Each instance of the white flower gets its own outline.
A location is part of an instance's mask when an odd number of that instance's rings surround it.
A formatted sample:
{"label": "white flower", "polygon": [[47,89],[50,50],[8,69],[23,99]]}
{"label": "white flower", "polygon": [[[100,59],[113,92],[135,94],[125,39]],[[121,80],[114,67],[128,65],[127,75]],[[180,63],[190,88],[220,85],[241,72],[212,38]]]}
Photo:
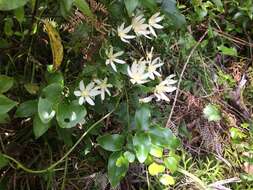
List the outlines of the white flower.
{"label": "white flower", "polygon": [[159,17],[160,13],[161,12],[158,12],[156,13],[150,17],[148,21],[149,25],[149,29],[153,36],[154,35],[156,38],[157,36],[155,32],[154,28],[158,29],[162,29],[163,27],[162,25],[158,24],[158,23],[164,19],[164,15],[160,16]]}
{"label": "white flower", "polygon": [[105,78],[103,79],[105,80],[100,81],[102,80],[97,79],[93,80],[97,83],[98,86],[97,86],[100,91],[102,101],[103,100],[105,99],[105,91],[110,97],[111,95],[111,94],[108,88],[114,87],[112,85],[107,83],[107,79],[108,81],[107,77]]}
{"label": "white flower", "polygon": [[108,51],[108,48],[105,52],[108,59],[106,61],[106,65],[110,64],[114,71],[117,72],[116,65],[115,66],[114,62],[116,63],[123,64],[126,62],[122,60],[117,58],[118,57],[122,55],[123,55],[124,52],[122,51],[118,52],[114,54],[113,53],[113,49],[112,45]]}
{"label": "white flower", "polygon": [[163,65],[163,64],[164,63],[160,62],[160,58],[159,57],[153,60],[154,61],[149,61],[148,68],[148,70],[149,78],[153,80],[155,79],[155,75],[156,76],[160,77],[162,75],[156,71],[157,69]]}
{"label": "white flower", "polygon": [[123,42],[129,43],[129,41],[127,40],[135,38],[135,36],[133,35],[128,35],[128,34],[130,31],[132,27],[131,25],[125,28],[124,27],[125,23],[122,23],[121,26],[118,27],[117,30],[118,35]]}
{"label": "white flower", "polygon": [[163,81],[155,87],[154,94],[156,97],[158,102],[159,101],[161,100],[170,101],[168,97],[167,98],[166,93],[170,93],[176,90],[177,88],[175,86],[171,86],[177,82],[178,81],[171,79],[176,75],[171,75],[169,76]]}
{"label": "white flower", "polygon": [[178,81],[171,79],[176,75],[170,75],[163,81],[155,87],[154,94],[151,95],[147,97],[139,99],[139,102],[142,103],[147,103],[151,101],[152,101],[152,99],[156,97],[157,99],[157,101],[163,100],[168,101],[170,101],[168,97],[167,98],[166,93],[170,93],[176,90],[177,88],[172,85]]}
{"label": "white flower", "polygon": [[95,105],[94,101],[92,100],[94,99],[96,95],[100,94],[100,92],[95,86],[94,88],[95,84],[94,82],[89,83],[85,88],[84,83],[83,81],[80,81],[79,85],[79,89],[81,90],[74,91],[74,95],[78,97],[80,97],[79,100],[79,104],[81,105],[87,101],[89,105]]}
{"label": "white flower", "polygon": [[137,16],[132,19],[132,25],[133,29],[137,36],[139,36],[143,35],[148,38],[151,39],[148,35],[150,34],[150,33],[149,29],[148,31],[149,25],[145,23],[145,19],[143,14],[142,14],[138,16]]}
{"label": "white flower", "polygon": [[141,60],[137,62],[136,60],[135,60],[132,65],[130,69],[130,66],[128,66],[127,72],[128,70],[128,74],[131,78],[130,80],[134,85],[135,83],[139,84],[143,84],[149,81],[147,79],[149,75],[148,73],[145,73],[146,68],[146,64],[144,63],[147,63]]}

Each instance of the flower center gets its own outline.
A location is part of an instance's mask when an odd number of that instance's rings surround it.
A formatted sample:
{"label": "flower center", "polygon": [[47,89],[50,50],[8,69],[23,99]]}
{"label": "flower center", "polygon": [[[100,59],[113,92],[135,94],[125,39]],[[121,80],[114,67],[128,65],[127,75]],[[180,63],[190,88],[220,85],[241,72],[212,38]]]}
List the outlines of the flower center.
{"label": "flower center", "polygon": [[89,96],[89,92],[86,90],[82,91],[82,92],[81,96],[84,97],[88,97]]}

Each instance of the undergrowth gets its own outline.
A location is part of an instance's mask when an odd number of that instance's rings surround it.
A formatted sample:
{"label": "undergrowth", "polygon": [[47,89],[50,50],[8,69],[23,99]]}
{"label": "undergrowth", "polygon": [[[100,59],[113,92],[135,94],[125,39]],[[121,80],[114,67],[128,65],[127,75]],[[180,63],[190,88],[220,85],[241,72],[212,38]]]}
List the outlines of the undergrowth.
{"label": "undergrowth", "polygon": [[253,41],[253,4],[252,0],[177,0],[14,0],[0,1],[0,172],[0,189],[117,189],[182,190],[186,189],[245,190],[253,190],[253,128],[252,124],[253,82]]}

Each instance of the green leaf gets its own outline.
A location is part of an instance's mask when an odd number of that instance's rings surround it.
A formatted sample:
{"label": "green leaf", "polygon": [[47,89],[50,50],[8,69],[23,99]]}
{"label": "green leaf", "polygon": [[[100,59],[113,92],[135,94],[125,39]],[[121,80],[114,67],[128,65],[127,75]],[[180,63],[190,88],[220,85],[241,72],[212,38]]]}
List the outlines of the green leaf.
{"label": "green leaf", "polygon": [[179,28],[186,24],[185,16],[180,13],[177,7],[176,1],[174,0],[163,0],[162,3],[162,7],[161,5],[162,10],[164,10],[170,18],[173,24],[176,28]]}
{"label": "green leaf", "polygon": [[29,0],[0,0],[0,10],[2,11],[6,11],[16,9],[25,5]]}
{"label": "green leaf", "polygon": [[124,144],[124,139],[125,139],[123,135],[116,134],[110,135],[111,134],[107,134],[97,138],[97,140],[98,144],[104,148],[105,150],[112,151],[117,151],[121,150]]}
{"label": "green leaf", "polygon": [[73,3],[74,0],[60,0],[60,11],[62,15],[62,16],[66,18],[68,15],[72,7]]}
{"label": "green leaf", "polygon": [[83,14],[88,16],[94,18],[94,16],[92,12],[89,7],[88,2],[87,4],[86,0],[74,0],[74,5],[79,9],[80,9]]}
{"label": "green leaf", "polygon": [[172,134],[171,130],[167,128],[163,128],[158,126],[153,126],[155,127],[150,128],[149,132],[152,143],[152,144],[164,147],[164,148],[168,148],[175,149],[180,144],[179,139],[178,139]]}
{"label": "green leaf", "polygon": [[157,4],[155,0],[139,0],[142,5],[147,8],[151,10],[153,10],[157,8]]}
{"label": "green leaf", "polygon": [[170,156],[164,159],[164,163],[167,169],[168,168],[169,169],[171,173],[173,173],[177,170],[178,166],[178,160],[174,157]]}
{"label": "green leaf", "polygon": [[159,180],[162,184],[166,186],[173,185],[175,184],[175,181],[173,177],[167,174],[163,174],[160,178]]}
{"label": "green leaf", "polygon": [[132,14],[137,7],[139,3],[139,0],[124,0],[125,6],[127,10],[129,16],[130,16],[131,18]]}
{"label": "green leaf", "polygon": [[39,98],[38,107],[38,113],[41,120],[44,124],[46,124],[48,123],[52,120],[55,115],[55,110],[53,110],[53,103],[47,99],[41,98]]}
{"label": "green leaf", "polygon": [[6,114],[8,112],[15,106],[17,105],[17,102],[14,101],[5,96],[0,94],[0,115]]}
{"label": "green leaf", "polygon": [[122,153],[120,152],[115,152],[111,154],[108,161],[108,177],[110,182],[113,187],[117,186],[119,183],[124,177],[125,176],[128,169],[128,164],[124,164],[119,167],[116,166],[116,164],[117,160],[121,157]]}
{"label": "green leaf", "polygon": [[116,164],[116,166],[119,167],[126,165],[130,164],[129,163],[127,158],[126,158],[122,155],[117,159]]}
{"label": "green leaf", "polygon": [[14,22],[13,24],[13,19],[11,18],[7,18],[9,17],[5,18],[4,29],[4,31],[5,35],[9,37],[13,35],[14,32],[12,28],[13,28]]}
{"label": "green leaf", "polygon": [[0,75],[0,93],[4,93],[6,92],[13,86],[14,80],[12,77],[9,77],[5,75]]}
{"label": "green leaf", "polygon": [[54,104],[59,102],[60,99],[62,94],[62,85],[58,83],[53,83],[49,85],[42,90],[41,97],[44,99],[46,99]]}
{"label": "green leaf", "polygon": [[151,114],[149,109],[148,109],[144,104],[141,108],[136,111],[135,116],[135,120],[136,126],[138,130],[147,130],[149,129],[150,121]]}
{"label": "green leaf", "polygon": [[151,141],[149,135],[145,133],[141,132],[137,133],[136,133],[133,139],[133,143],[136,154],[136,156],[140,163],[144,163],[147,158],[150,151],[151,145]]}
{"label": "green leaf", "polygon": [[44,124],[46,123],[43,123],[38,115],[36,115],[33,120],[33,131],[36,138],[36,139],[43,135],[49,128],[50,127],[50,123]]}
{"label": "green leaf", "polygon": [[1,169],[9,164],[9,160],[7,159],[0,153],[0,169]]}
{"label": "green leaf", "polygon": [[37,109],[38,105],[38,101],[36,100],[31,100],[27,101],[19,105],[16,111],[15,116],[18,117],[29,117],[33,115],[37,112],[38,108]]}
{"label": "green leaf", "polygon": [[24,85],[25,88],[27,92],[33,95],[38,93],[39,89],[39,86],[36,84],[30,83],[28,83]]}
{"label": "green leaf", "polygon": [[237,52],[236,48],[232,47],[233,48],[229,48],[225,46],[222,45],[217,47],[219,51],[222,51],[220,52],[224,55],[234,56],[237,56]]}
{"label": "green leaf", "polygon": [[46,74],[46,79],[49,85],[50,84],[57,83],[61,85],[59,86],[64,86],[64,78],[62,73],[58,71],[52,73],[48,72]]}
{"label": "green leaf", "polygon": [[72,104],[62,103],[58,105],[57,114],[56,116],[57,120],[58,123],[60,127],[65,128],[70,128],[74,127],[83,120],[87,113],[85,107],[78,105]]}
{"label": "green leaf", "polygon": [[157,158],[161,158],[163,155],[163,148],[160,147],[152,144],[150,152],[151,155],[157,157]]}
{"label": "green leaf", "polygon": [[19,23],[22,23],[25,19],[24,7],[19,7],[21,8],[18,8],[14,10],[14,14]]}
{"label": "green leaf", "polygon": [[208,121],[217,121],[221,120],[221,115],[220,111],[216,105],[208,104],[204,109],[203,111],[204,115],[204,117],[208,119]]}
{"label": "green leaf", "polygon": [[133,163],[135,159],[135,156],[132,152],[128,151],[127,151],[124,153],[124,157],[128,160],[129,163]]}
{"label": "green leaf", "polygon": [[0,124],[5,124],[9,122],[10,120],[10,118],[8,114],[6,113],[4,114],[0,114]]}
{"label": "green leaf", "polygon": [[150,175],[152,176],[159,175],[157,174],[161,173],[165,171],[165,166],[158,164],[154,162],[150,165],[149,164],[148,170]]}

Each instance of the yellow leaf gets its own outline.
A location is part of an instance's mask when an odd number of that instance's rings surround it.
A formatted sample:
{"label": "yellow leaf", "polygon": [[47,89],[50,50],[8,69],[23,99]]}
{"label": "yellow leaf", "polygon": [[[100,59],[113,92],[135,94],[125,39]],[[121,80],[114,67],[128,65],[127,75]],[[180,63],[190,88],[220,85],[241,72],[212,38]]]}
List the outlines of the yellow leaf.
{"label": "yellow leaf", "polygon": [[159,180],[162,184],[166,186],[170,185],[174,185],[175,183],[175,181],[173,177],[167,174],[163,174]]}
{"label": "yellow leaf", "polygon": [[157,164],[158,163],[153,162],[150,166],[149,164],[148,170],[150,174],[150,175],[154,176],[165,171],[165,166]]}
{"label": "yellow leaf", "polygon": [[157,158],[161,158],[163,155],[163,149],[161,147],[154,145],[152,145],[150,152],[151,155],[157,157]]}
{"label": "yellow leaf", "polygon": [[48,19],[44,19],[46,20],[43,20],[44,26],[44,28],[48,35],[49,36],[51,48],[53,56],[53,69],[54,71],[58,70],[62,62],[63,58],[63,47],[61,42],[61,38],[58,32],[55,28],[55,22]]}

